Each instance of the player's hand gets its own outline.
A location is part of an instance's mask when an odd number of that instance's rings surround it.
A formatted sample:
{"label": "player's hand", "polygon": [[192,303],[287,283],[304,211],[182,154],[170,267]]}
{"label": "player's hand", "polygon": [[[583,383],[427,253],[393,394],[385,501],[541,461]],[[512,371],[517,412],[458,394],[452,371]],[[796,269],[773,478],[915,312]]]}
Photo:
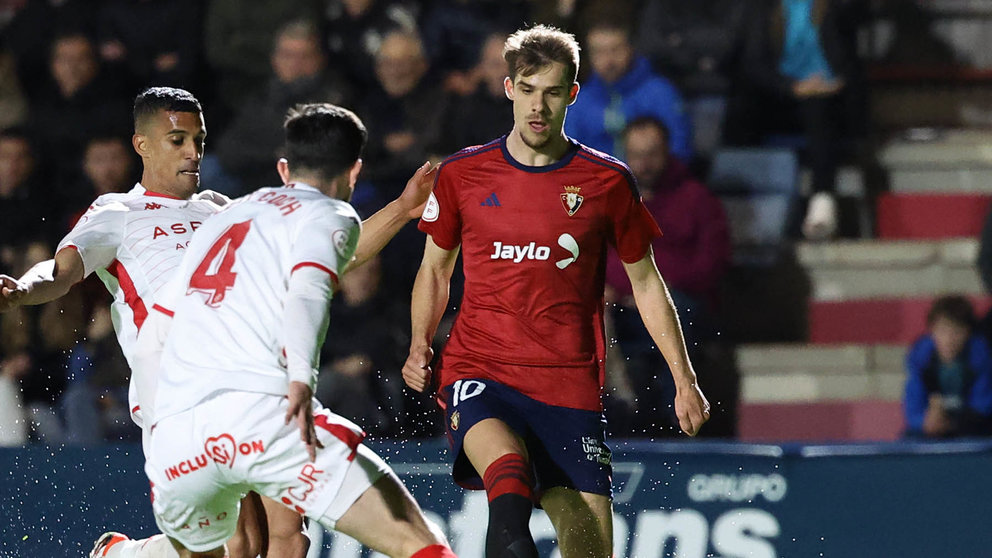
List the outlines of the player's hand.
{"label": "player's hand", "polygon": [[696,383],[684,388],[677,388],[675,399],[675,408],[681,430],[690,436],[695,436],[699,431],[701,427],[710,417],[710,405]]}
{"label": "player's hand", "polygon": [[6,275],[0,274],[0,313],[8,311],[18,306],[20,300],[27,292],[27,287],[11,277]]}
{"label": "player's hand", "polygon": [[408,181],[404,189],[398,199],[410,219],[420,218],[433,187],[436,171],[439,165],[431,165],[429,161],[421,166]]}
{"label": "player's hand", "polygon": [[430,346],[420,348],[412,347],[409,355],[403,367],[402,372],[404,380],[408,386],[418,392],[423,392],[430,383],[432,375],[432,371],[430,364],[433,358],[434,352]]}
{"label": "player's hand", "polygon": [[308,385],[297,381],[290,381],[288,394],[289,404],[285,418],[285,424],[289,424],[291,420],[295,420],[300,431],[301,439],[306,445],[311,462],[315,461],[317,448],[324,448],[316,435],[311,401],[312,397],[312,391]]}
{"label": "player's hand", "polygon": [[204,190],[194,194],[191,199],[208,201],[219,207],[223,207],[231,202],[231,198],[219,192],[211,190]]}

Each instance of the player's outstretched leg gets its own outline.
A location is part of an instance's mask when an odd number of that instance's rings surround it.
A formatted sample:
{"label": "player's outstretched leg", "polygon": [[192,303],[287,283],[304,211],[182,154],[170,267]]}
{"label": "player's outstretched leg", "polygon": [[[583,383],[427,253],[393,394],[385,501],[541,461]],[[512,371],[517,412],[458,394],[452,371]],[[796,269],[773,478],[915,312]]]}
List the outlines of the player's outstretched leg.
{"label": "player's outstretched leg", "polygon": [[[227,544],[227,558],[238,558],[274,557],[282,558],[304,558],[309,547],[309,539],[303,529],[302,517],[294,511],[257,493],[250,492],[242,501],[238,524],[238,530]],[[90,554],[90,558],[179,558],[179,555],[165,535],[156,535],[147,539],[133,540],[120,533],[108,532],[99,538]]]}
{"label": "player's outstretched leg", "polygon": [[228,556],[223,546],[207,551],[192,551],[185,548],[179,541],[169,538],[170,542],[172,543],[180,558],[225,558]]}
{"label": "player's outstretched leg", "polygon": [[555,487],[548,490],[541,499],[541,504],[551,520],[557,535],[562,558],[610,558],[612,554],[612,505],[609,497],[605,495],[589,493],[561,487]]}
{"label": "player's outstretched leg", "polygon": [[165,535],[159,534],[146,539],[132,540],[125,535],[115,532],[106,532],[96,542],[93,549],[89,554],[89,558],[179,558],[178,554]]}
{"label": "player's outstretched leg", "polygon": [[427,520],[417,503],[398,478],[376,455],[364,446],[359,446],[358,455],[353,467],[358,466],[370,471],[388,469],[385,473],[357,498],[337,521],[327,517],[318,519],[322,524],[354,538],[363,544],[392,558],[457,558],[449,547],[443,534],[437,526]]}
{"label": "player's outstretched leg", "polygon": [[[304,526],[303,517],[297,512],[263,495],[261,501],[267,518],[268,536],[268,554],[262,554],[263,558],[305,558],[310,544],[310,540]],[[231,558],[235,558],[232,553]]]}
{"label": "player's outstretched leg", "polygon": [[241,501],[241,508],[238,518],[237,529],[235,533],[227,543],[227,550],[230,558],[254,558],[258,556],[266,556],[268,537],[266,511],[263,505],[260,495],[254,492],[249,492]]}
{"label": "player's outstretched leg", "polygon": [[538,558],[538,553],[529,525],[533,504],[534,479],[524,443],[504,422],[498,419],[485,419],[473,425],[465,435],[462,449],[482,478],[489,502],[489,521],[486,543],[486,558]]}

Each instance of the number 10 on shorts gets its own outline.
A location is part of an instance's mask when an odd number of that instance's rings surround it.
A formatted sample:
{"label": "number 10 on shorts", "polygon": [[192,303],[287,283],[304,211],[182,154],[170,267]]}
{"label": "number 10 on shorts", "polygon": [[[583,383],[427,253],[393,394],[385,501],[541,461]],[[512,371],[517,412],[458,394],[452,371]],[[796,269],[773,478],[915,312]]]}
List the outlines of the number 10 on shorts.
{"label": "number 10 on shorts", "polygon": [[460,402],[481,394],[486,387],[484,383],[476,380],[458,380],[452,385],[453,395],[452,405],[457,406]]}

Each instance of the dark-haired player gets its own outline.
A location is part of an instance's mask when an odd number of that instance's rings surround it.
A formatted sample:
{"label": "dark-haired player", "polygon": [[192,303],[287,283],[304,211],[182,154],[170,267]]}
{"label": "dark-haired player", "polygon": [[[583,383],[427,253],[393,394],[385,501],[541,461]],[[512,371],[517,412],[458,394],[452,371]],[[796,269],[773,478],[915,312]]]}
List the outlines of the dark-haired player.
{"label": "dark-haired player", "polygon": [[[59,245],[55,258],[39,263],[17,280],[0,274],[0,313],[18,305],[41,304],[61,297],[76,283],[95,271],[114,298],[111,309],[119,343],[132,371],[130,399],[133,420],[142,428],[143,446],[146,450],[150,425],[143,402],[154,399],[155,371],[144,371],[135,364],[134,351],[135,341],[162,287],[174,275],[194,231],[221,208],[216,204],[227,200],[210,191],[197,193],[206,129],[199,101],[186,90],[164,87],[147,89],[135,98],[133,147],[143,160],[142,180],[127,193],[100,195]],[[246,519],[242,530],[229,548],[232,558],[253,557],[266,547],[281,556],[304,556],[308,545],[299,516],[274,502],[267,502],[269,524],[267,541],[261,534],[254,519]],[[369,232],[358,251],[377,251],[409,218],[408,214],[426,198],[426,189],[414,179],[399,198],[369,220]],[[117,533],[107,533],[98,540],[91,555],[112,558],[152,558],[177,556],[164,536],[134,542]],[[246,500],[246,514],[261,514],[260,501],[254,496]]]}
{"label": "dark-haired player", "polygon": [[[156,521],[184,556],[219,558],[224,555],[223,543],[235,532],[238,503],[245,491],[254,490],[394,558],[454,558],[441,533],[429,523],[389,466],[363,444],[364,432],[350,421],[323,408],[313,398],[317,375],[319,351],[328,326],[329,303],[339,277],[354,256],[363,225],[349,201],[362,164],[360,156],[367,138],[365,127],[351,111],[329,104],[311,104],[292,110],[286,122],[286,157],[277,164],[283,187],[261,189],[235,201],[202,226],[193,238],[176,277],[161,298],[148,331],[157,333],[158,342],[149,344],[149,353],[162,352],[157,395],[154,408],[155,424],[145,469],[151,483]],[[426,163],[415,176],[426,183],[429,171]],[[182,468],[185,459],[193,459],[197,467]]]}
{"label": "dark-haired player", "polygon": [[556,531],[563,557],[606,557],[612,556],[611,468],[600,402],[604,375],[604,272],[607,244],[615,246],[630,277],[637,305],[649,332],[670,365],[677,389],[675,405],[682,431],[694,436],[709,416],[709,406],[700,389],[686,351],[678,319],[651,252],[651,240],[661,233],[641,202],[630,170],[620,161],[574,142],[561,132],[567,108],[577,96],[578,46],[572,36],[549,27],[538,26],[511,34],[503,51],[510,70],[504,88],[513,105],[514,125],[508,135],[482,146],[468,148],[448,158],[442,165],[419,227],[429,235],[413,292],[411,349],[403,371],[408,386],[421,391],[431,384],[432,339],[447,302],[449,281],[458,253],[462,252],[465,283],[462,305],[441,359],[439,383],[448,434],[453,446],[455,480],[469,488],[485,488],[489,501],[488,558],[537,558],[537,549],[527,526],[534,503],[546,509]]}

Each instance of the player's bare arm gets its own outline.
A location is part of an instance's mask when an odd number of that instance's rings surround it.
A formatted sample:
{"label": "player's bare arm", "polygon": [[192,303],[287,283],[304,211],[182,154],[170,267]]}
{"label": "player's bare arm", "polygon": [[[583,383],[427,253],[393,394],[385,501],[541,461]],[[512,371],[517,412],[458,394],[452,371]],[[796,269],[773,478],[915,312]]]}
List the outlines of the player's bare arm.
{"label": "player's bare arm", "polygon": [[430,384],[432,371],[430,365],[433,355],[432,340],[442,316],[449,297],[450,278],[460,249],[445,250],[434,243],[432,237],[428,236],[426,242],[424,256],[413,286],[411,308],[411,343],[409,355],[402,370],[404,380],[411,389],[421,392]]}
{"label": "player's bare arm", "polygon": [[83,262],[76,249],[63,249],[56,254],[55,258],[38,263],[17,280],[5,275],[0,276],[0,313],[22,305],[33,305],[45,303],[65,295],[73,285],[83,278]]}
{"label": "player's bare arm", "polygon": [[675,408],[681,430],[693,437],[710,417],[710,406],[698,385],[697,377],[688,356],[677,314],[666,286],[653,258],[653,250],[649,249],[648,253],[635,263],[624,263],[625,270],[631,282],[636,305],[648,331],[668,363],[676,385]]}
{"label": "player's bare arm", "polygon": [[388,204],[363,222],[363,228],[350,268],[358,267],[380,252],[383,248],[409,220],[420,217],[432,189],[438,165],[432,166],[427,161],[411,177],[399,197]]}

